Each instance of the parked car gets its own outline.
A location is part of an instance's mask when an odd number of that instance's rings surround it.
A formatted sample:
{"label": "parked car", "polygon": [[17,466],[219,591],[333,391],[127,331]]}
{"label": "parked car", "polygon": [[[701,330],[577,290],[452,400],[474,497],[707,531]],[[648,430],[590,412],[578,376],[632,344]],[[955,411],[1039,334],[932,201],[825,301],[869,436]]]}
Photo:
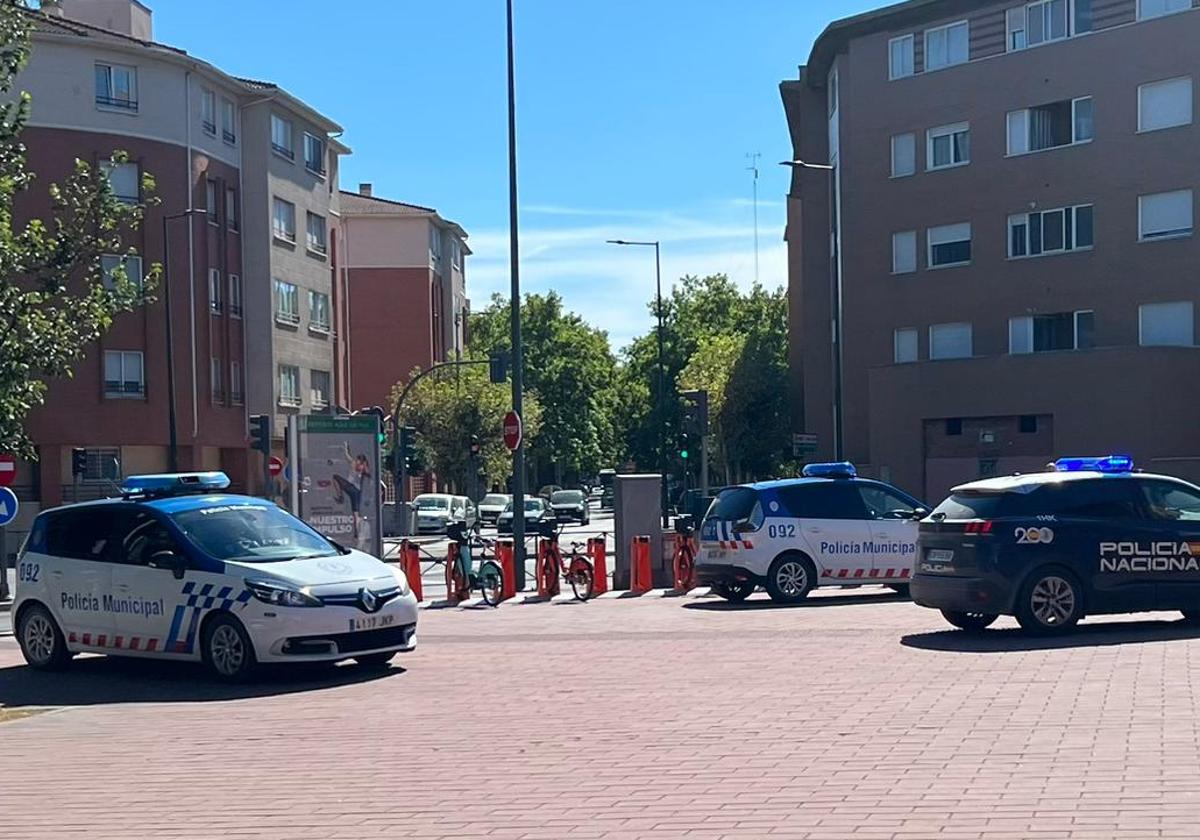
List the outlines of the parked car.
{"label": "parked car", "polygon": [[417,533],[444,533],[450,522],[461,521],[470,526],[474,526],[477,516],[475,505],[467,497],[436,493],[418,495],[413,502],[417,512]]}
{"label": "parked car", "polygon": [[500,515],[513,498],[510,494],[490,493],[481,500],[477,508],[480,521],[486,524],[495,525]]}
{"label": "parked car", "polygon": [[[553,512],[545,500],[539,497],[527,497],[524,506],[525,530],[527,534],[535,527],[545,521],[552,521],[554,517]],[[513,503],[510,501],[498,518],[497,527],[499,533],[512,533]]]}
{"label": "parked car", "polygon": [[577,521],[581,524],[585,525],[589,524],[590,518],[587,496],[580,490],[560,490],[551,494],[550,505],[556,519],[562,521]]}

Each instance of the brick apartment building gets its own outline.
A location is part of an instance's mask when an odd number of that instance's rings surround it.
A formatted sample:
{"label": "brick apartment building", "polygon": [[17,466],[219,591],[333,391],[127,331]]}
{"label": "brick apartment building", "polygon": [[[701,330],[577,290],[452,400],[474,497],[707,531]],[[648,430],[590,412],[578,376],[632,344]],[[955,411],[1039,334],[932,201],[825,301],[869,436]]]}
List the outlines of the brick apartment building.
{"label": "brick apartment building", "polygon": [[1200,480],[1200,430],[1190,412],[1190,386],[1200,380],[1195,320],[1200,291],[1200,245],[1193,234],[1200,142],[1194,121],[1196,68],[1200,65],[1200,13],[1189,0],[912,0],[833,23],[820,36],[798,78],[780,85],[795,159],[834,168],[794,167],[788,201],[791,364],[796,390],[794,430],[818,433],[822,458],[841,456],[936,503],[953,483],[983,475],[1040,469],[1056,455],[1128,452],[1144,467]]}

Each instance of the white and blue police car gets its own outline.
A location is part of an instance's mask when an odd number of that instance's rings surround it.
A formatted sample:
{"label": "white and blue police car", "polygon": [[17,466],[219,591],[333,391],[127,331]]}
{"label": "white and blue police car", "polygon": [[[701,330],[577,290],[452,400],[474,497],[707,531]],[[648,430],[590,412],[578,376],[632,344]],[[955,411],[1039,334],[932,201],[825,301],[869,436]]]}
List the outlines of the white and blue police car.
{"label": "white and blue police car", "polygon": [[724,489],[712,503],[701,525],[697,580],[731,602],[744,600],[761,584],[776,602],[793,603],[804,599],[814,587],[882,584],[902,592],[907,588],[916,551],[917,520],[927,512],[920,501],[888,483],[858,477],[854,465],[844,462],[806,465],[800,478],[747,484]]}
{"label": "white and blue police car", "polygon": [[910,590],[916,604],[940,610],[947,621],[964,630],[981,631],[1002,615],[1013,615],[1027,632],[1048,633],[1067,631],[1086,615],[1179,609],[1189,621],[1200,621],[1200,488],[1177,478],[1134,471],[1132,458],[1125,456],[1059,459],[1047,472],[986,479],[958,486],[920,525],[917,568]]}
{"label": "white and blue police car", "polygon": [[364,553],[337,545],[273,503],[258,498],[222,493],[230,484],[223,472],[134,476],[123,481],[121,497],[45,510],[37,517],[18,558],[14,626],[25,660],[36,669],[64,667],[75,654],[87,652],[126,656],[203,661],[218,679],[243,680],[261,663],[331,662],[351,658],[364,665],[383,666],[397,653],[416,648],[417,605],[403,573]]}

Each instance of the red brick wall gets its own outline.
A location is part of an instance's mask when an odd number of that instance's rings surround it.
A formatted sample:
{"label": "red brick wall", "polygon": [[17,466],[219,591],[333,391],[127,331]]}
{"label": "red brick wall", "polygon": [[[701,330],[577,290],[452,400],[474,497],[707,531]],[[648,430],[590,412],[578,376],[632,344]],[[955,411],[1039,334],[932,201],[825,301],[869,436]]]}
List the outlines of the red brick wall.
{"label": "red brick wall", "polygon": [[374,405],[384,406],[390,413],[389,396],[394,385],[408,375],[414,367],[426,368],[433,362],[432,305],[432,282],[429,270],[420,268],[350,268],[348,285],[350,337],[350,409]]}

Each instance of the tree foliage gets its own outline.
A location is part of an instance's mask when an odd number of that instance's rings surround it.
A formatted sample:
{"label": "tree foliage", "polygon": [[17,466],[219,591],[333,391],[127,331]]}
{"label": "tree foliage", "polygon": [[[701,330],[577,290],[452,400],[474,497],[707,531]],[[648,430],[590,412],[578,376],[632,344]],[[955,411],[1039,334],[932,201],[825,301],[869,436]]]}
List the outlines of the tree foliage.
{"label": "tree foliage", "polygon": [[[113,193],[105,173],[78,159],[62,183],[48,186],[51,216],[19,225],[14,208],[20,194],[31,188],[35,177],[26,167],[25,148],[19,138],[30,114],[31,100],[26,92],[13,96],[15,77],[28,60],[30,49],[30,17],[15,4],[0,1],[0,97],[8,103],[0,106],[0,450],[33,459],[37,455],[24,426],[29,412],[44,401],[48,380],[68,375],[89,346],[110,327],[116,315],[146,302],[161,269],[154,265],[145,278],[128,278],[120,267],[106,285],[101,266],[101,255],[128,253],[122,235],[141,222],[145,206],[122,203]],[[146,195],[154,188],[152,177],[143,175],[143,190]],[[126,162],[125,154],[115,151],[112,163]]]}

